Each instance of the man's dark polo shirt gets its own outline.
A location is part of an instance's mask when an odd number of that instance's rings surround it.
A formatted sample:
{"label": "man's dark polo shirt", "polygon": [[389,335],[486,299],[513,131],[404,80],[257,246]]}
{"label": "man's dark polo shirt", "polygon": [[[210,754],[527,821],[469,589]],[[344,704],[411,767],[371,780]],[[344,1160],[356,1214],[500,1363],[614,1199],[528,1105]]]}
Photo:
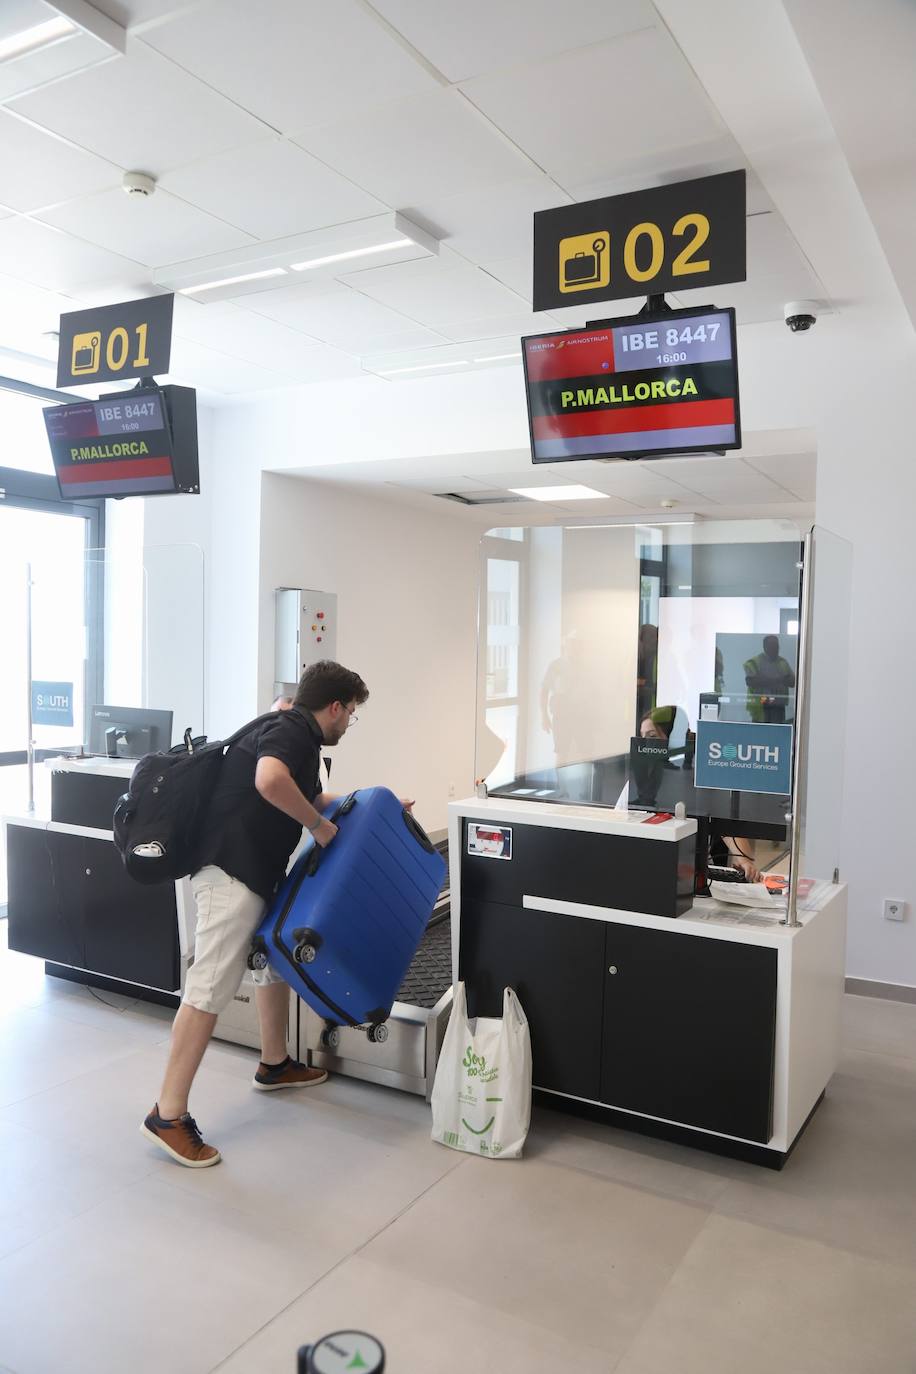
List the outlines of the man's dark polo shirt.
{"label": "man's dark polo shirt", "polygon": [[201,838],[199,868],[214,864],[268,901],[286,872],[289,857],[301,837],[302,825],[263,799],[255,788],[255,772],[259,758],[277,758],[288,767],[292,778],[309,801],[314,801],[321,791],[319,771],[322,733],[312,714],[303,708],[294,707],[280,712],[232,746],[222,762],[219,781],[208,807]]}

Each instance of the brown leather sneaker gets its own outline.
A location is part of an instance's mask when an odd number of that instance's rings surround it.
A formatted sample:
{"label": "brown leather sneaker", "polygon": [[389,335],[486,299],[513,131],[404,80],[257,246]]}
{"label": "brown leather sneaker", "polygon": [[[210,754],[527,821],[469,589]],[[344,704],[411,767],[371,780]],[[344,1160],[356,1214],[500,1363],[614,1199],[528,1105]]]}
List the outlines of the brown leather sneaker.
{"label": "brown leather sneaker", "polygon": [[288,1057],[282,1065],[270,1067],[261,1062],[253,1080],[253,1086],[260,1091],[271,1091],[280,1089],[313,1086],[327,1081],[328,1074],[325,1070],[308,1067]]}
{"label": "brown leather sneaker", "polygon": [[173,1120],[162,1118],[158,1113],[158,1103],[145,1119],[140,1129],[141,1133],[156,1143],[178,1163],[186,1167],[197,1168],[209,1167],[220,1162],[221,1156],[217,1148],[204,1143],[196,1123],[188,1112]]}

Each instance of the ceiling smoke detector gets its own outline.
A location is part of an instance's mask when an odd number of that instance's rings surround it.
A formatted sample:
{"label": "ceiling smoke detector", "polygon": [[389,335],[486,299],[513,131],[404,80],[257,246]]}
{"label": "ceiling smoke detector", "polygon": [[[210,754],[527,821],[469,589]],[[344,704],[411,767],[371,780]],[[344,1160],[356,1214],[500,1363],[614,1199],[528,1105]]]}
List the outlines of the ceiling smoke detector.
{"label": "ceiling smoke detector", "polygon": [[138,196],[142,198],[150,197],[154,193],[156,186],[155,178],[140,172],[125,172],[122,182],[122,188],[127,195],[133,197]]}

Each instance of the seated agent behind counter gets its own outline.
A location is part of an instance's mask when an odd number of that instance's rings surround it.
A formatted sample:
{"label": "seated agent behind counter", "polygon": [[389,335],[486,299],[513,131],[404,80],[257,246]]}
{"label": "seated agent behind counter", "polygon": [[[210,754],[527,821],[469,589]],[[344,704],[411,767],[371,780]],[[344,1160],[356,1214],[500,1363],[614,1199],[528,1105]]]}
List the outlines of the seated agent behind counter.
{"label": "seated agent behind counter", "polygon": [[[140,1130],[183,1166],[204,1167],[220,1162],[221,1155],[205,1142],[188,1110],[189,1093],[218,1016],[234,996],[244,973],[251,940],[305,827],[323,848],[333,841],[338,828],[319,813],[335,798],[320,791],[320,748],[337,745],[355,718],[356,708],[368,700],[368,691],[359,674],[326,660],[310,667],[302,676],[292,705],[242,738],[228,751],[203,824],[198,867],[191,880],[197,907],[196,957],[188,974],[183,1000],[173,1025],[169,1060],[158,1101]],[[289,988],[271,969],[253,973],[261,1038],[261,1061],[254,1077],[254,1087],[261,1090],[303,1087],[325,1081],[327,1074],[292,1061],[286,1051]]]}

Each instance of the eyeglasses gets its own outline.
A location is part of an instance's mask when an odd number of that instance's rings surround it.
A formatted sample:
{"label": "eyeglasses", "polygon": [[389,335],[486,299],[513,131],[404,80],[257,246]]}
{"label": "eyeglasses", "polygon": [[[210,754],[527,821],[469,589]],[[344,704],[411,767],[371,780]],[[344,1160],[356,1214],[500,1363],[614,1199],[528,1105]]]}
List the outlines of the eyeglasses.
{"label": "eyeglasses", "polygon": [[347,711],[350,718],[350,723],[356,723],[359,719],[357,714],[355,712],[355,708],[351,708],[344,703],[341,703],[346,711]]}

